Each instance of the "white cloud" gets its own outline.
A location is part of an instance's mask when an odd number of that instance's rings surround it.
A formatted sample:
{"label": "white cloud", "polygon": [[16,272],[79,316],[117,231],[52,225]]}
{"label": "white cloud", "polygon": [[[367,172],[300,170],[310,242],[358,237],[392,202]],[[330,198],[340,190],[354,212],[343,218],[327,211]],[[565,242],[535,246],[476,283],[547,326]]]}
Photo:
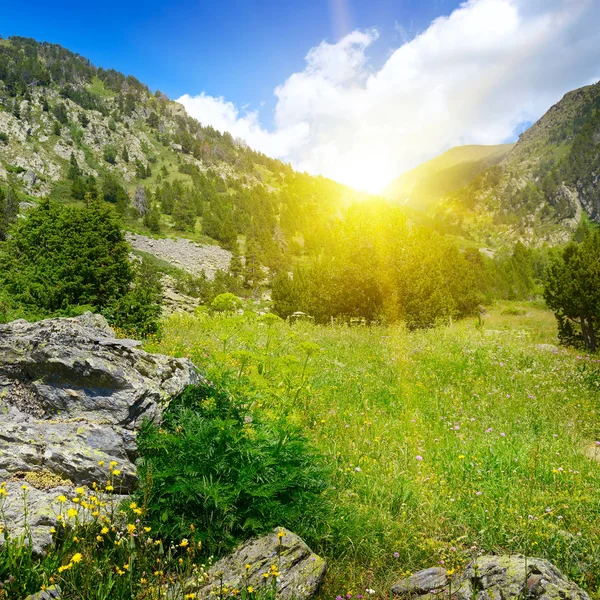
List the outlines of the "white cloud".
{"label": "white cloud", "polygon": [[203,94],[193,97],[186,95],[179,99],[193,117],[246,140],[252,147],[292,163],[297,169],[323,174],[353,186],[377,190],[405,170],[455,145],[467,143],[497,144],[509,138],[520,122],[537,119],[566,92],[600,77],[600,6],[597,0],[468,0],[447,17],[436,19],[424,32],[393,51],[382,68],[375,72],[370,69],[366,52],[379,36],[376,30],[355,31],[333,44],[324,42],[307,52],[305,70],[293,74],[276,89],[275,129],[269,132],[260,125],[257,112],[241,113],[232,103]]}

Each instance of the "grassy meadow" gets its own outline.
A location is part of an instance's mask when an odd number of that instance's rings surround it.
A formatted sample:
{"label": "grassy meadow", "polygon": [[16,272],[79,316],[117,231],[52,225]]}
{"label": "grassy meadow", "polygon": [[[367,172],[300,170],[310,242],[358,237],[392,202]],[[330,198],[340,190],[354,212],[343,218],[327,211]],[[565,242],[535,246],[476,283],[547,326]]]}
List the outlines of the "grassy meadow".
{"label": "grassy meadow", "polygon": [[600,363],[574,351],[538,348],[538,344],[557,344],[553,314],[534,304],[503,303],[491,308],[480,324],[476,318],[439,328],[410,332],[401,326],[348,327],[344,326],[317,326],[305,321],[290,325],[270,316],[208,314],[172,316],[165,324],[163,338],[146,342],[146,350],[191,358],[207,377],[249,403],[267,418],[284,416],[299,424],[333,469],[334,488],[328,494],[332,506],[325,531],[313,529],[313,516],[308,514],[301,535],[328,560],[328,574],[322,597],[359,594],[370,588],[382,596],[402,574],[441,564],[451,571],[479,553],[521,553],[548,558],[595,597],[600,597],[600,464],[590,458],[600,437],[599,405]]}

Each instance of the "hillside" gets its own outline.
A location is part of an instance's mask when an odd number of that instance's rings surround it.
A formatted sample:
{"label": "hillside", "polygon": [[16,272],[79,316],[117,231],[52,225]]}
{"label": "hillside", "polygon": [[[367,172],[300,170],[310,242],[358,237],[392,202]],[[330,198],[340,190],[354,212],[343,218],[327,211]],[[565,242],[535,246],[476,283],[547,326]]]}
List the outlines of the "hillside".
{"label": "hillside", "polygon": [[537,243],[545,241],[556,243],[566,241],[580,222],[584,213],[593,221],[600,222],[600,82],[568,93],[528,130],[521,135],[517,143],[498,165],[485,170],[468,185],[448,195],[430,210],[430,216],[436,220],[440,230],[493,243],[499,240],[522,240]]}
{"label": "hillside", "polygon": [[502,161],[508,152],[513,148],[514,144],[503,144],[493,146],[469,145],[452,148],[441,155],[405,173],[392,182],[383,192],[385,196],[402,204],[418,210],[427,210],[433,206],[442,198],[454,191],[467,185],[473,181],[477,175]]}
{"label": "hillside", "polygon": [[[320,231],[341,207],[362,195],[332,181],[295,172],[288,165],[252,150],[242,141],[200,123],[186,114],[185,108],[158,91],[153,93],[135,78],[110,69],[97,68],[85,58],[54,44],[18,37],[0,40],[0,182],[24,207],[47,195],[63,203],[82,203],[89,197],[99,196],[114,205],[123,218],[126,228],[138,234],[185,237],[197,242],[219,245],[242,254],[251,254],[251,259],[268,268],[280,268],[291,250],[300,254],[305,246],[318,247]],[[6,233],[0,217],[0,240]]]}

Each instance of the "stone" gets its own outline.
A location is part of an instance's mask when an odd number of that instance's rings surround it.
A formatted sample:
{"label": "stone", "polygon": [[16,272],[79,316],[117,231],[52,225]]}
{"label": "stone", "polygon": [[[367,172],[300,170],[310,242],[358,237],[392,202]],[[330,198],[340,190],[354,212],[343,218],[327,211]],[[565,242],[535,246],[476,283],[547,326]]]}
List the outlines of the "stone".
{"label": "stone", "polygon": [[[135,463],[137,453],[136,434],[145,418],[159,422],[164,408],[170,400],[189,385],[205,381],[189,360],[150,354],[138,348],[141,342],[117,338],[103,316],[86,313],[78,317],[49,319],[35,323],[19,320],[0,326],[0,478],[18,491],[24,479],[29,488],[30,524],[35,552],[41,552],[51,541],[50,528],[56,525],[55,499],[59,494],[72,495],[74,486],[89,486],[107,481],[109,462],[117,462],[120,473],[114,491],[122,496],[129,493],[137,483]],[[22,502],[17,502],[6,514],[11,535],[23,533]],[[48,480],[53,485],[40,485]]]}
{"label": "stone", "polygon": [[61,587],[57,586],[50,586],[44,590],[34,594],[27,596],[25,600],[60,600],[62,597]]}
{"label": "stone", "polygon": [[519,555],[511,556],[495,556],[487,555],[479,557],[468,565],[463,571],[448,578],[443,569],[435,568],[419,572],[392,587],[392,593],[398,596],[420,598],[430,598],[434,589],[437,594],[452,592],[452,598],[456,600],[488,600],[499,598],[506,600],[523,598],[545,600],[589,600],[588,594],[569,580],[549,561],[537,558],[528,558]]}
{"label": "stone", "polygon": [[37,180],[37,178],[36,173],[32,170],[27,170],[23,175],[22,179],[26,186],[30,187],[34,186]]}
{"label": "stone", "polygon": [[[149,354],[134,347],[140,342],[117,339],[103,317],[87,313],[79,317],[49,319],[35,323],[18,320],[0,327],[0,383],[5,389],[3,393],[6,403],[26,413],[45,419],[56,417],[89,420],[136,430],[144,418],[159,418],[163,406],[188,385],[198,383],[201,379],[191,361]],[[10,386],[18,382],[29,391],[27,399],[17,395],[11,402]],[[19,406],[19,398],[25,405]]]}
{"label": "stone", "polygon": [[134,248],[152,255],[190,273],[195,276],[200,276],[203,272],[209,280],[213,280],[217,270],[228,271],[232,255],[229,251],[214,245],[200,245],[184,238],[160,238],[156,239],[133,233],[126,233],[126,239]]}
{"label": "stone", "polygon": [[[264,573],[268,573],[274,564],[280,573],[276,585],[278,596],[281,600],[307,600],[315,595],[325,575],[326,565],[324,559],[314,554],[300,537],[284,528],[276,528],[268,535],[245,542],[232,554],[223,558],[213,565],[208,572],[209,583],[196,590],[200,598],[218,597],[221,586],[240,589],[245,586],[251,586],[257,589],[264,587],[265,583]],[[284,536],[279,537],[280,531]],[[250,568],[246,569],[247,564]]]}
{"label": "stone", "polygon": [[448,577],[445,568],[436,567],[422,570],[414,574],[407,578],[402,580],[391,588],[392,594],[398,596],[407,597],[424,595],[429,593],[433,590],[438,590],[444,588],[448,582]]}

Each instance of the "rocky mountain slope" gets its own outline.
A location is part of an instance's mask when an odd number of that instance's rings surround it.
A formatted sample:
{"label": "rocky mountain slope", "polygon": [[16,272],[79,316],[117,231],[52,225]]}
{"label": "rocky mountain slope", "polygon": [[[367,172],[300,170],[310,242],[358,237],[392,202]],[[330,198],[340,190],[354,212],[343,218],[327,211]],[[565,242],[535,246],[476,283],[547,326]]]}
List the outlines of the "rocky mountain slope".
{"label": "rocky mountain slope", "polygon": [[494,239],[561,242],[568,239],[585,214],[594,221],[600,222],[600,82],[568,93],[528,130],[521,135],[517,143],[498,164],[482,172],[468,185],[447,195],[431,208],[429,213],[437,222],[440,229],[476,239],[486,239],[490,244]]}
{"label": "rocky mountain slope", "polygon": [[248,261],[274,270],[289,262],[289,251],[300,253],[305,244],[318,248],[321,232],[342,207],[362,195],[333,181],[294,172],[290,166],[249,149],[244,142],[200,123],[186,114],[185,108],[158,91],[154,93],[132,76],[96,67],[86,59],[54,44],[17,37],[0,40],[0,241],[6,234],[4,221],[16,218],[14,208],[5,219],[2,215],[3,197],[31,203],[44,196],[66,203],[81,203],[98,195],[117,206],[127,229],[141,235],[183,237],[202,244],[217,244],[250,257]]}

